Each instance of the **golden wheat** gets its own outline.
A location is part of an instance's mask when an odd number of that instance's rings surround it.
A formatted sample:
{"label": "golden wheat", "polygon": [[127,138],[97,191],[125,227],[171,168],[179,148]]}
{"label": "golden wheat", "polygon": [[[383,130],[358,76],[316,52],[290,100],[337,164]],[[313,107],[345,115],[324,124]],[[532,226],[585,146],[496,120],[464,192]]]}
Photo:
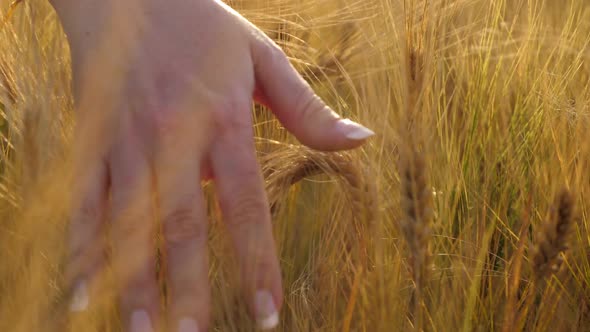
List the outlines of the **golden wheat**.
{"label": "golden wheat", "polygon": [[[228,2],[275,39],[315,90],[342,116],[356,119],[379,133],[360,151],[326,154],[299,147],[268,111],[257,105],[253,113],[259,153],[273,214],[273,224],[284,280],[285,301],[279,331],[405,331],[410,330],[457,331],[587,331],[590,324],[590,239],[588,170],[590,166],[590,146],[586,137],[590,126],[590,4],[577,0],[432,0],[236,0]],[[0,331],[68,330],[59,325],[73,319],[72,331],[120,331],[115,295],[110,292],[100,300],[101,308],[76,318],[65,313],[62,251],[67,227],[68,166],[59,161],[71,138],[70,61],[65,37],[47,0],[27,0],[12,8],[13,0],[0,0],[0,13],[3,18],[11,7],[11,18],[0,31],[0,260]],[[236,285],[236,273],[214,200],[209,203],[213,331],[255,331]],[[548,198],[563,183],[577,192],[559,193],[553,206]],[[538,231],[528,255],[526,249],[532,229]],[[214,185],[205,187],[209,198],[214,197]]]}

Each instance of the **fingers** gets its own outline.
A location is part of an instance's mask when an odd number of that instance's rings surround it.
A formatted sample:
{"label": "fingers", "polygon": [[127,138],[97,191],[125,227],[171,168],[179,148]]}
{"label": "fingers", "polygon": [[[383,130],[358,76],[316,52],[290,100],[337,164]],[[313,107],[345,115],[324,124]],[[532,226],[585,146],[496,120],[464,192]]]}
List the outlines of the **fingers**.
{"label": "fingers", "polygon": [[70,306],[71,311],[85,311],[88,307],[91,287],[104,263],[105,243],[102,228],[104,224],[104,213],[107,198],[107,167],[103,160],[98,159],[83,165],[81,160],[75,161],[74,172],[74,187],[72,199],[72,206],[71,221],[69,226],[70,258],[66,273],[68,282],[73,287],[73,291]]}
{"label": "fingers", "polygon": [[209,307],[210,295],[208,277],[207,236],[207,219],[203,194],[200,185],[201,178],[199,151],[195,148],[194,137],[189,131],[187,136],[178,136],[174,133],[164,137],[156,159],[156,169],[163,235],[165,241],[169,321],[171,325],[171,331],[188,332],[206,331],[209,318]]}
{"label": "fingers", "polygon": [[262,34],[252,42],[252,57],[254,62],[257,87],[257,99],[269,106],[284,126],[297,137],[300,142],[312,148],[329,151],[354,148],[362,144],[364,140],[374,135],[373,131],[348,119],[342,119],[334,112],[316,95],[308,84],[296,71],[280,48],[269,38]]}
{"label": "fingers", "polygon": [[123,137],[119,140],[120,144],[114,147],[111,158],[111,176],[112,180],[111,197],[113,223],[111,233],[113,252],[112,262],[119,290],[121,311],[128,332],[149,332],[154,331],[158,323],[156,319],[158,315],[159,297],[155,265],[155,221],[153,220],[152,189],[150,171],[148,163],[137,139],[129,128],[125,128]]}
{"label": "fingers", "polygon": [[255,150],[249,108],[249,104],[245,103],[241,109],[231,112],[237,116],[242,116],[244,119],[235,119],[230,126],[224,129],[221,135],[214,143],[210,154],[220,206],[238,257],[245,294],[259,326],[264,329],[272,328],[278,324],[278,312],[282,303],[281,276],[272,233],[270,214],[262,177],[255,156]]}

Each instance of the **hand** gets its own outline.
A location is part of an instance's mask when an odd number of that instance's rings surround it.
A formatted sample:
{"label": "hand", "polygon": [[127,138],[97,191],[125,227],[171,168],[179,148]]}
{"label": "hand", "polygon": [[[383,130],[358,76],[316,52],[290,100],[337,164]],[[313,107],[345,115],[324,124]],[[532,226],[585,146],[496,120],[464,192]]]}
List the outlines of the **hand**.
{"label": "hand", "polygon": [[350,120],[343,120],[322,102],[293,68],[282,51],[258,29],[222,2],[214,0],[52,0],[69,40],[72,57],[77,123],[74,152],[74,196],[71,226],[71,254],[67,275],[75,287],[72,310],[84,310],[97,295],[94,285],[104,263],[103,254],[106,244],[101,233],[108,226],[113,251],[111,262],[116,276],[122,316],[129,331],[151,331],[162,323],[154,253],[157,219],[161,220],[169,301],[168,319],[174,331],[204,331],[208,329],[210,292],[208,283],[207,238],[207,217],[200,182],[203,177],[214,176],[220,206],[238,258],[245,295],[252,313],[262,328],[271,328],[278,324],[278,313],[282,304],[281,277],[272,234],[269,209],[255,153],[251,112],[252,98],[270,107],[282,124],[304,144],[316,149],[333,150],[355,148],[374,133]]}

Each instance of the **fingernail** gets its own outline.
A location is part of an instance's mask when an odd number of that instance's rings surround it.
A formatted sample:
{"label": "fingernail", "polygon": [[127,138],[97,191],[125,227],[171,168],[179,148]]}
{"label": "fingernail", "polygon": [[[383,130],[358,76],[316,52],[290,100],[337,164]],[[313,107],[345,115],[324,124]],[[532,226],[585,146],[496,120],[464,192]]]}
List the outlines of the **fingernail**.
{"label": "fingernail", "polygon": [[347,138],[353,140],[363,140],[375,135],[375,132],[349,119],[340,119],[337,124],[339,130],[344,133]]}
{"label": "fingernail", "polygon": [[153,330],[148,313],[144,310],[136,310],[131,314],[130,331],[133,332],[153,332]]}
{"label": "fingernail", "polygon": [[255,296],[255,301],[256,319],[258,324],[260,328],[264,330],[271,329],[277,326],[279,322],[279,315],[276,308],[273,297],[271,293],[267,291],[258,291]]}
{"label": "fingernail", "polygon": [[178,332],[198,332],[199,330],[196,320],[195,320],[191,318],[184,318],[179,321],[178,328]]}
{"label": "fingernail", "polygon": [[85,281],[80,281],[75,287],[72,296],[70,304],[70,311],[75,312],[79,312],[87,310],[89,301],[86,283]]}

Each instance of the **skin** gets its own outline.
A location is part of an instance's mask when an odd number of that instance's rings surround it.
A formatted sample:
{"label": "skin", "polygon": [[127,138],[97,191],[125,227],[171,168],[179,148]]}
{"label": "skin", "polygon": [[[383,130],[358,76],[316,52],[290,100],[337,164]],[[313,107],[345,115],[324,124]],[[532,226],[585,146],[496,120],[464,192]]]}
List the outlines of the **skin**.
{"label": "skin", "polygon": [[[204,331],[208,329],[210,308],[207,251],[207,217],[200,181],[213,177],[216,184],[219,205],[238,258],[244,292],[251,313],[263,328],[274,328],[282,302],[281,277],[272,234],[269,209],[255,152],[251,112],[252,100],[266,104],[286,128],[302,143],[316,149],[331,151],[358,147],[374,133],[360,125],[341,118],[322,102],[293,68],[280,48],[257,28],[220,0],[52,0],[70,43],[77,122],[74,144],[73,196],[70,235],[71,256],[66,277],[74,285],[72,311],[85,310],[99,294],[98,279],[105,263],[104,252],[108,245],[113,246],[110,258],[116,280],[121,313],[128,331],[152,331],[167,323],[171,331]],[[169,305],[166,313],[160,312],[160,294],[155,275],[155,239],[157,219],[161,220]],[[110,244],[106,243],[102,234],[108,229]]]}

